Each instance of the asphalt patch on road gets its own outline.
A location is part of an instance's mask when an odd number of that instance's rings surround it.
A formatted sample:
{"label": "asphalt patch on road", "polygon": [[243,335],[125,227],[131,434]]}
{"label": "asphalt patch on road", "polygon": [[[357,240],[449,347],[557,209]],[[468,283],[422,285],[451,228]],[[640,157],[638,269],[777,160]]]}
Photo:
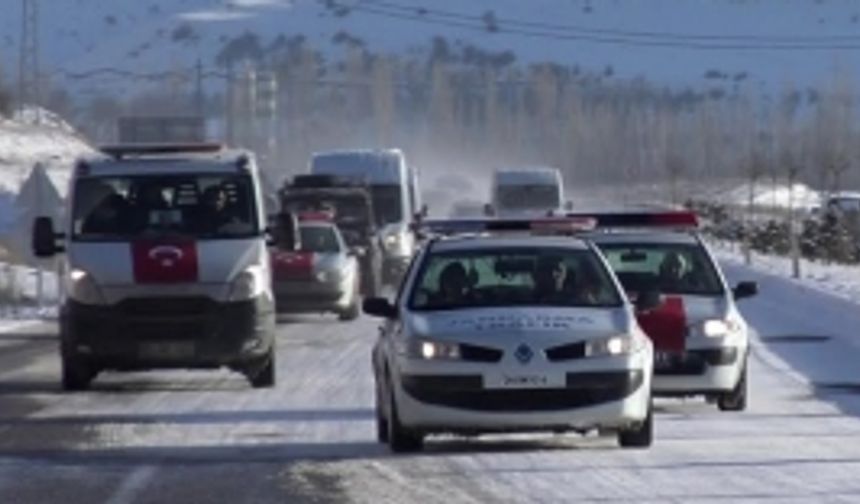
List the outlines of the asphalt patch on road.
{"label": "asphalt patch on road", "polygon": [[290,498],[289,502],[294,502],[320,504],[339,503],[348,501],[348,495],[340,477],[324,470],[313,464],[301,463],[292,466],[283,473],[281,486]]}
{"label": "asphalt patch on road", "polygon": [[766,343],[786,344],[801,343],[825,343],[831,340],[832,336],[820,335],[775,335],[771,336],[763,336],[759,339]]}
{"label": "asphalt patch on road", "polygon": [[860,382],[836,382],[834,383],[819,383],[813,384],[817,391],[828,393],[836,393],[843,394],[860,395]]}

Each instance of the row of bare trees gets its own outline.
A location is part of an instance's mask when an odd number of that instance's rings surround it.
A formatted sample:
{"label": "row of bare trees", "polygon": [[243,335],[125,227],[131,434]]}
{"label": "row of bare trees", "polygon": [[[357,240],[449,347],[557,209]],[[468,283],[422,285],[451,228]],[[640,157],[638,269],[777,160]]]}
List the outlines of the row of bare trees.
{"label": "row of bare trees", "polygon": [[[278,83],[278,104],[275,124],[276,152],[269,153],[270,166],[278,177],[303,170],[309,155],[318,150],[345,147],[401,146],[427,173],[436,170],[484,173],[501,166],[542,163],[563,169],[570,186],[613,184],[635,191],[654,190],[661,198],[680,202],[693,191],[708,192],[726,181],[743,179],[757,183],[778,178],[806,182],[822,190],[860,187],[856,85],[846,72],[833,72],[814,90],[789,86],[765,94],[745,81],[728,84],[732,88],[703,91],[663,88],[641,79],[623,80],[606,73],[591,73],[555,64],[518,64],[514,58],[497,59],[501,63],[471,63],[421,54],[394,57],[372,54],[360,45],[347,47],[342,58],[330,61],[302,42],[252,62],[224,60],[222,72],[238,76],[247,65],[276,74]],[[193,78],[178,71],[176,77],[158,83],[135,96],[99,96],[69,110],[74,120],[99,140],[108,139],[115,118],[123,114],[192,112],[201,104],[209,116],[223,120],[237,111],[231,104],[243,90],[225,87],[223,79],[208,83],[202,101]]]}

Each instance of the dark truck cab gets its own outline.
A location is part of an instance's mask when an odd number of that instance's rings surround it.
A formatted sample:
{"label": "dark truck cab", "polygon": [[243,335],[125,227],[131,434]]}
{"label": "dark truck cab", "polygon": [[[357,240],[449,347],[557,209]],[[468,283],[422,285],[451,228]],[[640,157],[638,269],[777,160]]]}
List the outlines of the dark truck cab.
{"label": "dark truck cab", "polygon": [[357,179],[325,175],[296,175],[292,181],[287,181],[279,192],[280,206],[282,212],[294,213],[327,211],[333,213],[333,219],[346,243],[358,260],[361,278],[360,283],[362,297],[375,297],[381,292],[383,260],[379,229],[375,219],[369,187]]}

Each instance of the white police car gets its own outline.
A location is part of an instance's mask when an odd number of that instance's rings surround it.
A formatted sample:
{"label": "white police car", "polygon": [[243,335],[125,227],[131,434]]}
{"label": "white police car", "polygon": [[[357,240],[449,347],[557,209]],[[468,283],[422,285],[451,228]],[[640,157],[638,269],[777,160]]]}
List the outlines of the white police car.
{"label": "white police car", "polygon": [[396,452],[421,449],[425,436],[438,433],[473,434],[491,432],[591,430],[616,431],[622,447],[648,447],[652,440],[651,384],[653,353],[651,342],[638,326],[633,309],[599,252],[590,244],[574,237],[519,235],[498,235],[496,231],[533,230],[556,224],[582,224],[572,219],[542,219],[538,221],[491,221],[479,220],[426,222],[422,225],[437,232],[479,232],[475,234],[431,239],[415,256],[393,304],[385,298],[366,299],[364,311],[385,318],[373,356],[375,374],[378,439]]}
{"label": "white police car", "polygon": [[722,411],[741,411],[747,407],[747,358],[749,351],[748,325],[735,305],[736,300],[756,295],[758,288],[754,282],[742,282],[730,289],[722,272],[705,244],[696,233],[697,216],[688,212],[667,212],[663,213],[604,214],[593,215],[602,231],[589,236],[601,250],[631,299],[658,296],[661,301],[657,308],[639,313],[639,324],[653,340],[655,349],[655,366],[653,388],[655,396],[703,396],[715,402]]}

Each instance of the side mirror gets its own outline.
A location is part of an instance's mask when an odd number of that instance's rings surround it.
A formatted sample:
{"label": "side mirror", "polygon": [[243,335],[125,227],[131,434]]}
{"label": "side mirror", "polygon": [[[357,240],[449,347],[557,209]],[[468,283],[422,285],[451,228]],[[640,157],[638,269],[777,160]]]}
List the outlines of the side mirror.
{"label": "side mirror", "polygon": [[737,300],[756,296],[758,293],[758,286],[757,282],[749,281],[745,281],[743,282],[739,282],[733,290],[733,294],[735,299]]}
{"label": "side mirror", "polygon": [[568,212],[573,211],[574,207],[573,202],[569,200],[564,203],[564,210]]}
{"label": "side mirror", "polygon": [[392,319],[398,318],[398,313],[397,308],[393,305],[385,298],[378,298],[374,297],[365,299],[362,304],[362,308],[363,312],[369,315],[383,318]]}
{"label": "side mirror", "polygon": [[641,312],[653,310],[659,307],[662,303],[662,298],[659,291],[650,289],[639,293],[638,294],[636,300],[635,307],[637,312]]}
{"label": "side mirror", "polygon": [[492,217],[495,213],[494,208],[492,204],[486,203],[483,208],[484,215],[488,217]]}
{"label": "side mirror", "polygon": [[32,249],[35,256],[39,258],[48,258],[52,257],[58,253],[63,252],[64,248],[56,243],[58,238],[64,237],[55,231],[52,219],[49,217],[42,217],[38,217],[34,220],[32,240]]}

